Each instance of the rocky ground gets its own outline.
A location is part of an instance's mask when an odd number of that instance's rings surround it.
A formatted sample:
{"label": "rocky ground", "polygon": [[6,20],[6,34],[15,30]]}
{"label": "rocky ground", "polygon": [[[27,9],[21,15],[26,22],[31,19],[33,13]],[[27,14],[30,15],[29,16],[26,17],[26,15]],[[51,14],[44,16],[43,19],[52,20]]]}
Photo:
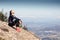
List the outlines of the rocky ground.
{"label": "rocky ground", "polygon": [[7,23],[0,21],[0,40],[41,40],[39,38],[32,33],[21,28],[21,32],[18,32],[14,29],[8,26]]}

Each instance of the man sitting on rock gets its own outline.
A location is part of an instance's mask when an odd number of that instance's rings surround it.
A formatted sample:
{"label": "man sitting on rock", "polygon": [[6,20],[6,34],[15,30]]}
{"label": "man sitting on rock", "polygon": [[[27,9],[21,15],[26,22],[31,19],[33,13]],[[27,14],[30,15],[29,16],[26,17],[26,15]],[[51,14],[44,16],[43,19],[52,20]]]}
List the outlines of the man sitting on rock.
{"label": "man sitting on rock", "polygon": [[18,31],[20,31],[19,25],[23,23],[22,22],[21,19],[20,19],[15,16],[14,15],[14,11],[12,10],[11,9],[10,14],[8,20],[8,25],[12,27],[12,29],[14,25],[15,26],[16,24],[16,28],[14,28]]}

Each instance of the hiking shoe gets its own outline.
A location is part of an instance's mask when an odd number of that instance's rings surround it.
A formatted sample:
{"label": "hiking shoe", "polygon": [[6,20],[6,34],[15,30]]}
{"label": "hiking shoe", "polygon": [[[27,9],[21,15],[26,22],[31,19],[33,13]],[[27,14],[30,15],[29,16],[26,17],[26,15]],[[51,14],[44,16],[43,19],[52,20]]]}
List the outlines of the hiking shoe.
{"label": "hiking shoe", "polygon": [[18,27],[16,27],[16,31],[19,32],[22,30]]}

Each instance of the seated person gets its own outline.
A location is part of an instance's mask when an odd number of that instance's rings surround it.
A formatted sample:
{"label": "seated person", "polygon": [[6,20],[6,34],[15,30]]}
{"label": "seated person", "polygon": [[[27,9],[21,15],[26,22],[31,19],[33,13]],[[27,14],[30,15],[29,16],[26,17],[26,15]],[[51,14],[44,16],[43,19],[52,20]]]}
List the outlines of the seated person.
{"label": "seated person", "polygon": [[18,29],[20,24],[22,24],[22,23],[21,19],[18,18],[14,16],[14,11],[12,10],[11,9],[10,14],[8,20],[8,25],[12,27],[12,29],[15,24],[16,26],[16,31]]}

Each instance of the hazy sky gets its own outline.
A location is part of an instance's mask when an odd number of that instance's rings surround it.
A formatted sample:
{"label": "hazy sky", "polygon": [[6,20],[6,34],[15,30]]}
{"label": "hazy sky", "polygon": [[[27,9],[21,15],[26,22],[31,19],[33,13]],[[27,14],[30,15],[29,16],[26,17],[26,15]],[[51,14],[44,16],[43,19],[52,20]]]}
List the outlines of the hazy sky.
{"label": "hazy sky", "polygon": [[60,0],[0,0],[0,10],[3,9],[4,9],[4,12],[10,13],[8,12],[12,9],[15,10],[15,15],[20,18],[20,17],[23,18],[41,18],[39,19],[44,18],[56,18],[60,19]]}

